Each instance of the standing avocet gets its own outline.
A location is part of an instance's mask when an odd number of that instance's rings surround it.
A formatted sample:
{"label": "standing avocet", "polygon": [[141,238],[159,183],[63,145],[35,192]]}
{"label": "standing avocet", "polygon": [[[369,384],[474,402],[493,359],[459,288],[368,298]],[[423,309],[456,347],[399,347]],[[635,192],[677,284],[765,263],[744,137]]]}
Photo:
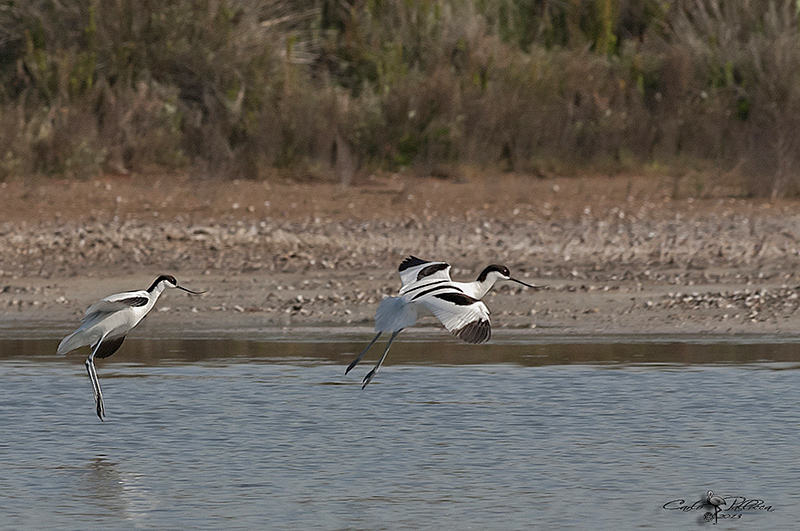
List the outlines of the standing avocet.
{"label": "standing avocet", "polygon": [[82,346],[91,345],[92,349],[85,363],[92,384],[97,414],[102,422],[105,414],[102,394],[94,363],[94,358],[106,358],[115,353],[121,346],[128,332],[138,324],[153,307],[161,294],[167,288],[177,288],[192,294],[201,294],[206,292],[198,292],[179,286],[175,277],[168,275],[160,275],[147,290],[127,292],[111,295],[91,305],[86,311],[80,327],[74,332],[63,339],[58,346],[57,353],[63,355]]}
{"label": "standing avocet", "polygon": [[712,491],[708,490],[706,497],[706,505],[710,505],[714,508],[714,512],[713,516],[716,524],[718,520],[718,514],[723,510],[719,507],[726,505],[726,501],[723,497],[716,495]]}
{"label": "standing avocet", "polygon": [[716,495],[710,489],[707,493],[706,498],[707,503],[715,507],[718,507],[722,505],[726,505],[725,499],[723,497]]}
{"label": "standing avocet", "polygon": [[490,340],[491,326],[488,309],[480,299],[489,291],[498,280],[512,281],[534,289],[542,288],[511,277],[508,267],[501,265],[488,265],[474,282],[453,282],[449,273],[451,266],[445,262],[430,262],[410,255],[398,267],[402,284],[398,297],[389,297],[382,300],[375,314],[375,329],[378,333],[369,344],[347,367],[345,374],[354,368],[384,332],[392,332],[383,354],[376,365],[364,378],[362,388],[366,387],[378,371],[384,360],[394,339],[401,330],[415,324],[420,310],[427,310],[435,316],[449,332],[469,343],[478,344]]}

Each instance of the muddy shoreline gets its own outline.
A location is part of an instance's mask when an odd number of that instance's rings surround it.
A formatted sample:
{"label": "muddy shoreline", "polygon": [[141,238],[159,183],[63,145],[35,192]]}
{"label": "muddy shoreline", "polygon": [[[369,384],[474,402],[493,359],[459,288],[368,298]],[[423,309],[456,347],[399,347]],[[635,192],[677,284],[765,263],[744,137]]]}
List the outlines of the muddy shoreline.
{"label": "muddy shoreline", "polygon": [[[0,335],[33,328],[64,331],[75,325],[90,302],[114,292],[146,288],[157,274],[172,273],[185,285],[210,291],[199,298],[169,291],[140,327],[142,334],[179,336],[195,329],[198,334],[275,333],[292,329],[369,330],[377,302],[400,287],[395,267],[407,254],[450,261],[456,279],[472,279],[488,263],[504,263],[517,276],[548,288],[537,292],[511,284],[498,285],[486,298],[498,335],[506,328],[515,336],[648,335],[734,335],[767,334],[790,338],[800,333],[800,204],[720,197],[675,196],[675,186],[650,178],[614,178],[538,180],[518,175],[458,182],[391,176],[348,188],[325,184],[193,182],[187,178],[105,179],[95,182],[4,182],[0,197]],[[433,321],[424,323],[421,335],[437,328]]]}

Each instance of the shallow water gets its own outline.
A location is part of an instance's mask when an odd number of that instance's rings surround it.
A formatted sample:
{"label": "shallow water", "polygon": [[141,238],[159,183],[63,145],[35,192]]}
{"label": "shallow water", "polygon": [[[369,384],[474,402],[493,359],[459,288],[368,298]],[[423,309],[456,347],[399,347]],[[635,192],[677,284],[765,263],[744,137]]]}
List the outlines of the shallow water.
{"label": "shallow water", "polygon": [[347,377],[342,370],[366,341],[292,343],[220,340],[128,340],[118,353],[97,365],[106,400],[107,422],[96,419],[83,354],[53,356],[58,340],[0,340],[0,528],[7,529],[585,529],[682,529],[701,524],[707,509],[688,511],[663,509],[666,503],[683,498],[689,506],[710,489],[733,502],[733,495],[764,501],[758,509],[720,512],[719,524],[730,529],[796,529],[800,510],[800,350],[794,344],[686,344],[663,341],[632,344],[513,343],[472,346],[454,342],[398,341],[374,382],[362,392],[359,382],[380,353],[378,347]]}

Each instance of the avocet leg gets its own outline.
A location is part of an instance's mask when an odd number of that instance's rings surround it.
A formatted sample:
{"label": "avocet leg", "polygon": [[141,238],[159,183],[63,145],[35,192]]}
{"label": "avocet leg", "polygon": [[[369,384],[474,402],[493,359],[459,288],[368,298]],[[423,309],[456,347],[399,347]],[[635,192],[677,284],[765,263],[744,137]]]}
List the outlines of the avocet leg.
{"label": "avocet leg", "polygon": [[363,381],[362,390],[367,386],[378,371],[386,357],[393,341],[397,335],[403,329],[393,332],[388,342],[383,354],[376,365],[365,377]]}
{"label": "avocet leg", "polygon": [[377,334],[365,349],[350,363],[345,372],[346,375],[349,371],[353,369],[361,360],[366,353],[374,344],[378,339],[381,336],[382,332],[378,332]]}
{"label": "avocet leg", "polygon": [[96,405],[96,412],[101,421],[103,421],[105,413],[102,392],[94,363],[94,356],[105,338],[105,335],[95,346],[85,363],[92,385],[94,398]]}

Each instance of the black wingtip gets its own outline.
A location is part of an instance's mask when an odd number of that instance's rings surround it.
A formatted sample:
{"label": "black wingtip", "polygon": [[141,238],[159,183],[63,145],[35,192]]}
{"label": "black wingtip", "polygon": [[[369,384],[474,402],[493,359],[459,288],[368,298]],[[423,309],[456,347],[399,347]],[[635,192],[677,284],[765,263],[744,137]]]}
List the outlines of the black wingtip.
{"label": "black wingtip", "polygon": [[96,349],[95,353],[95,357],[101,359],[107,358],[116,352],[121,346],[126,338],[125,334],[118,337],[107,339],[100,344]]}
{"label": "black wingtip", "polygon": [[400,272],[404,271],[409,268],[418,266],[429,262],[429,261],[421,259],[412,255],[410,255],[402,261],[398,267],[398,271]]}
{"label": "black wingtip", "polygon": [[485,319],[481,319],[472,322],[459,329],[453,331],[454,335],[471,344],[479,344],[488,341],[491,337],[491,325],[489,320]]}

